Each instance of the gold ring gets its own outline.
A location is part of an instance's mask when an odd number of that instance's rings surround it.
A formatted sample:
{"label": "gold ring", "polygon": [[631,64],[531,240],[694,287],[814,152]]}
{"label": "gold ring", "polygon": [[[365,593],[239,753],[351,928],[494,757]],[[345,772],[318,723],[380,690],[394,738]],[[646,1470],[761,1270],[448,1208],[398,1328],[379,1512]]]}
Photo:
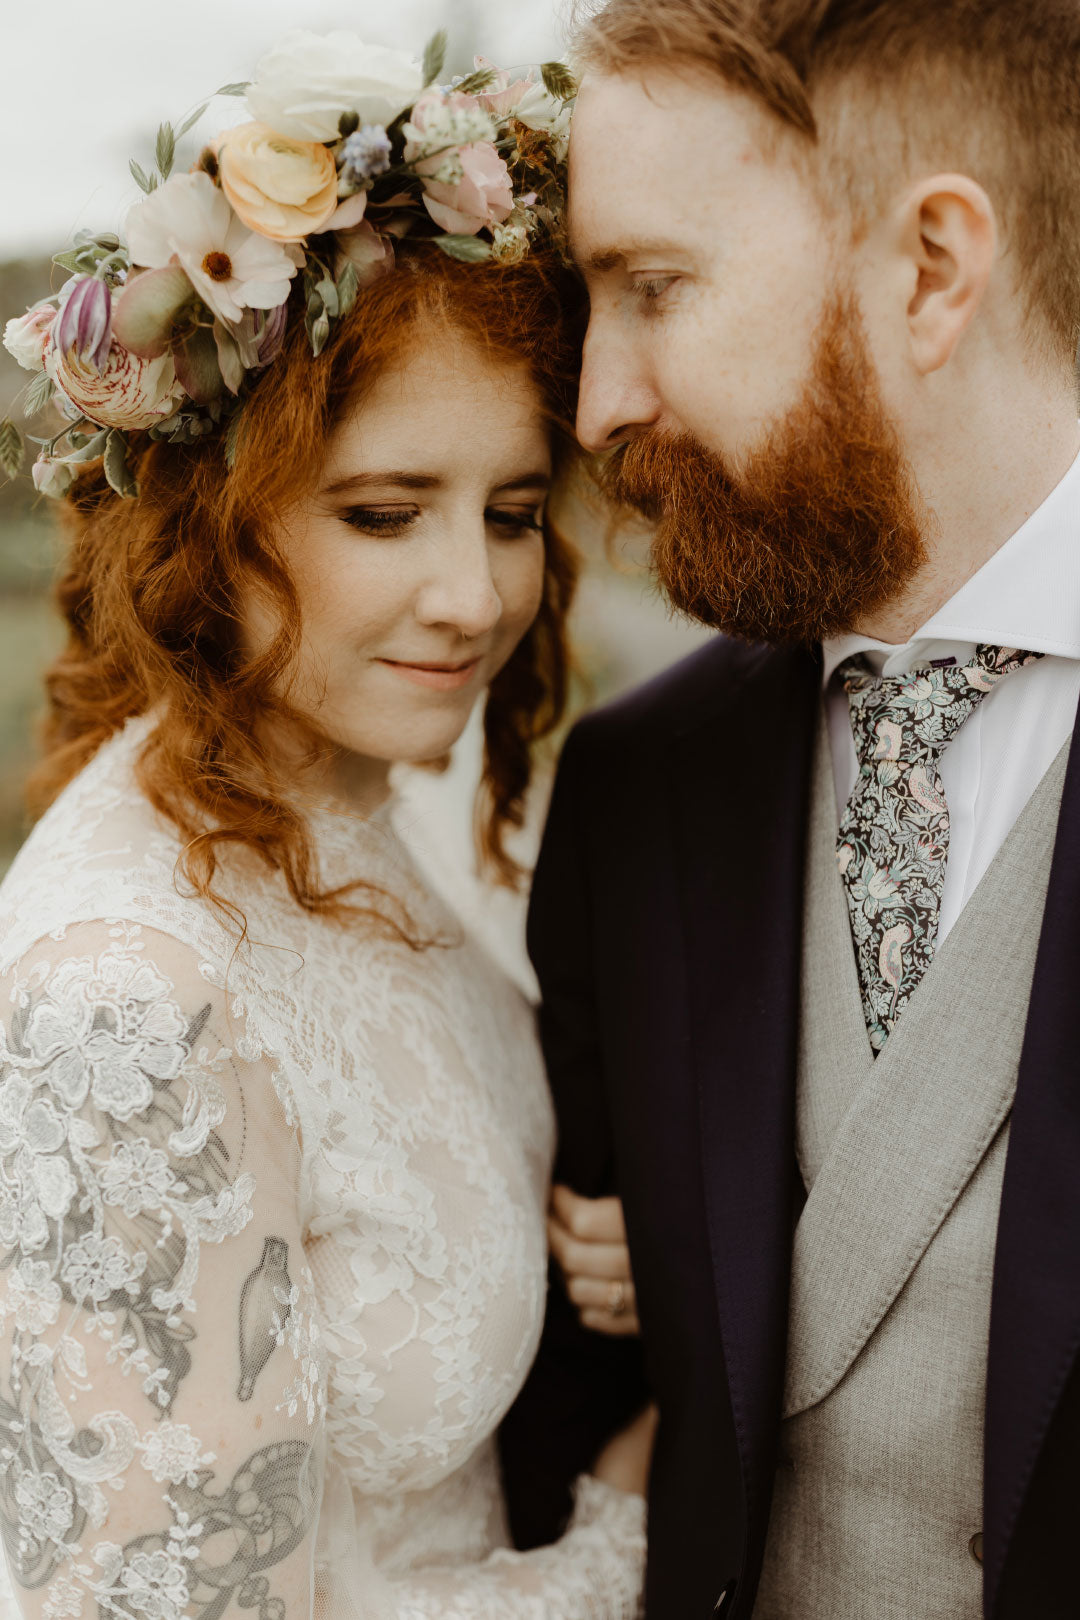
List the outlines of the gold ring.
{"label": "gold ring", "polygon": [[607,1313],[613,1318],[624,1314],[627,1308],[625,1283],[621,1280],[615,1280],[609,1286],[606,1307]]}

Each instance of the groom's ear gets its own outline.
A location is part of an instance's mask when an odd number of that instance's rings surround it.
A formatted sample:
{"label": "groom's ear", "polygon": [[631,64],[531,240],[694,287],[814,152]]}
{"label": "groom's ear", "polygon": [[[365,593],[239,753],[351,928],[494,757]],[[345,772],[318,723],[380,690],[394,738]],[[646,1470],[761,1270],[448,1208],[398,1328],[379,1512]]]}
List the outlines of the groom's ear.
{"label": "groom's ear", "polygon": [[906,313],[911,358],[919,374],[930,374],[948,363],[983,298],[997,256],[998,230],[993,207],[985,190],[967,176],[946,173],[922,181],[905,195],[894,217],[896,232],[895,246],[906,263],[905,280],[911,291]]}

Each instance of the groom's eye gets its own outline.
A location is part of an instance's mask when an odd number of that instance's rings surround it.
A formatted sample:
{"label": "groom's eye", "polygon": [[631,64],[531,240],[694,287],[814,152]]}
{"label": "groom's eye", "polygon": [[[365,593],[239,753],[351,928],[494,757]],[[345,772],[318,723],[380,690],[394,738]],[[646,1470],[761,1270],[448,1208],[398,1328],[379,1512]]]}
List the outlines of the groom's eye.
{"label": "groom's eye", "polygon": [[659,301],[668,290],[678,281],[679,277],[672,275],[667,276],[644,278],[631,283],[631,291],[635,298],[645,305],[654,304]]}

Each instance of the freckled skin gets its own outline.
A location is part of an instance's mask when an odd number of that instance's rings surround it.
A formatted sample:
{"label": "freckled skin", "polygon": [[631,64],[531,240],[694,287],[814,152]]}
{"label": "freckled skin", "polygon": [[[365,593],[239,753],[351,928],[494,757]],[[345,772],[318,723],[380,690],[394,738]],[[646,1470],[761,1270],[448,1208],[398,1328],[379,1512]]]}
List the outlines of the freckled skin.
{"label": "freckled skin", "polygon": [[[579,433],[588,446],[601,449],[624,423],[646,423],[670,432],[693,432],[706,447],[736,460],[760,438],[763,427],[796,403],[808,372],[832,258],[819,207],[790,160],[790,137],[779,136],[747,97],[717,94],[715,86],[656,74],[646,87],[631,79],[587,78],[577,105],[570,154],[571,233],[575,254],[584,269],[590,292],[590,323],[583,374]],[[643,236],[656,239],[610,270],[591,271],[589,260],[598,251]],[[651,300],[635,289],[648,282],[669,283]]]}
{"label": "freckled skin", "polygon": [[[319,736],[339,746],[334,786],[349,793],[380,794],[390,763],[437,759],[457,741],[477,700],[532,623],[540,605],[544,562],[542,537],[536,524],[552,468],[548,431],[528,372],[492,362],[443,328],[417,344],[396,369],[384,375],[336,430],[317,490],[289,518],[280,540],[300,595],[304,636],[297,678],[289,699]],[[245,632],[252,645],[264,644],[274,627],[258,603],[249,603]],[[397,472],[434,481],[429,488],[406,487],[382,477]],[[364,532],[353,523],[401,524],[401,531]],[[331,486],[356,478],[378,480],[334,493]],[[450,674],[411,669],[424,664],[450,666]]]}

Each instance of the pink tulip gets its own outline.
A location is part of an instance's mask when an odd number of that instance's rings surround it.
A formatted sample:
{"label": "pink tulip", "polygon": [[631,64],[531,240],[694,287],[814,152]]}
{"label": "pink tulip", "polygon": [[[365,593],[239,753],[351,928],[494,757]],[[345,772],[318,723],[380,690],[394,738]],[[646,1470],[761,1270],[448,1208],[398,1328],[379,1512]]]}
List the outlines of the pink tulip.
{"label": "pink tulip", "polygon": [[111,307],[111,293],[104,281],[94,275],[86,275],[77,279],[62,303],[53,328],[53,344],[66,357],[75,359],[101,374],[107,364],[112,340]]}

